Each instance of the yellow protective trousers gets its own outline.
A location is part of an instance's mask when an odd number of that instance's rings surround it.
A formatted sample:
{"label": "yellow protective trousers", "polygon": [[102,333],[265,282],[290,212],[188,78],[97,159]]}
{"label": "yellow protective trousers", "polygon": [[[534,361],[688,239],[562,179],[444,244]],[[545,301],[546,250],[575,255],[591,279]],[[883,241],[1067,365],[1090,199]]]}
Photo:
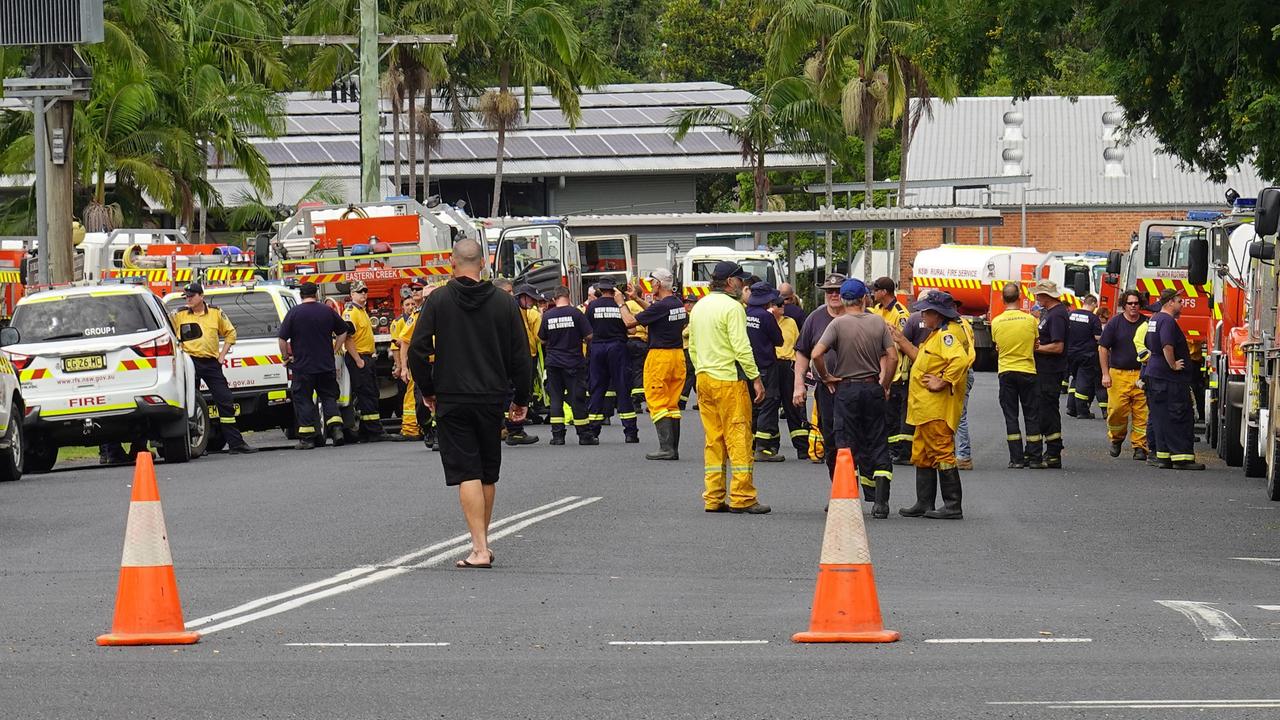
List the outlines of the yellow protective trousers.
{"label": "yellow protective trousers", "polygon": [[705,508],[714,509],[726,500],[725,466],[727,461],[731,480],[728,488],[729,506],[736,508],[745,508],[757,503],[757,494],[753,481],[753,458],[751,446],[751,402],[745,382],[716,380],[703,372],[697,375],[696,388],[699,399],[699,411],[705,435],[704,462]]}
{"label": "yellow protective trousers", "polygon": [[417,407],[415,395],[415,383],[411,377],[407,383],[402,406],[402,413],[401,434],[407,436],[418,436],[422,434],[417,418]]}
{"label": "yellow protective trousers", "polygon": [[1131,444],[1134,449],[1148,450],[1146,434],[1148,419],[1148,408],[1145,392],[1137,386],[1140,370],[1113,369],[1109,370],[1112,383],[1108,391],[1107,425],[1109,439],[1113,442],[1123,442],[1132,420]]}
{"label": "yellow protective trousers", "polygon": [[931,420],[915,427],[912,446],[913,450],[911,460],[913,466],[920,468],[933,468],[944,470],[956,467],[956,459],[954,443],[954,432],[944,420]]}
{"label": "yellow protective trousers", "polygon": [[656,422],[663,419],[681,419],[679,402],[686,378],[686,370],[684,352],[682,348],[650,348],[645,359],[643,373],[644,396],[650,412],[652,421]]}

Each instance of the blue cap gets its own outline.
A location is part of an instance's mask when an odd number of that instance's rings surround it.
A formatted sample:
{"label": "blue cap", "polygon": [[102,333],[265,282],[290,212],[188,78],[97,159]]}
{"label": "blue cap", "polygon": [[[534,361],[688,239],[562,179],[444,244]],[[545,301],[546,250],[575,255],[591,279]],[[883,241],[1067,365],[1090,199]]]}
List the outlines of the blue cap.
{"label": "blue cap", "polygon": [[864,298],[868,293],[868,288],[860,279],[854,278],[849,278],[842,283],[840,287],[840,295],[842,299],[849,300],[858,300]]}
{"label": "blue cap", "polygon": [[780,293],[770,284],[764,281],[753,284],[750,288],[750,295],[746,304],[753,306],[765,306],[771,304],[780,298]]}
{"label": "blue cap", "polygon": [[712,268],[712,279],[719,281],[727,280],[732,277],[736,277],[744,280],[749,276],[738,263],[730,261],[720,261]]}

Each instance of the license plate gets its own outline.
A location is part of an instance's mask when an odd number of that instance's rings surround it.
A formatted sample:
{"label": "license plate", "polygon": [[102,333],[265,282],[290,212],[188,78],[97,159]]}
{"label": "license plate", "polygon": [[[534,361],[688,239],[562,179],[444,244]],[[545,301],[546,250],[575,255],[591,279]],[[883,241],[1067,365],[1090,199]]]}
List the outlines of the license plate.
{"label": "license plate", "polygon": [[105,360],[105,356],[101,354],[87,355],[67,357],[63,358],[63,371],[68,373],[101,370],[105,369],[106,365]]}

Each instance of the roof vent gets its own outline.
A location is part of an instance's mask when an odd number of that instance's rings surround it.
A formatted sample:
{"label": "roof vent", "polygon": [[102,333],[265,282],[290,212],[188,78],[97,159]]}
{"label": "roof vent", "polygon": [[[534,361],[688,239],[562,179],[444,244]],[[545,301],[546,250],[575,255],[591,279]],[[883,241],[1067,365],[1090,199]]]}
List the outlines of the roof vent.
{"label": "roof vent", "polygon": [[1109,147],[1104,149],[1103,156],[1105,164],[1104,177],[1118,178],[1127,176],[1123,168],[1124,150],[1119,147]]}
{"label": "roof vent", "polygon": [[103,0],[3,0],[0,4],[0,46],[11,46],[53,44],[73,44],[102,42],[104,38]]}
{"label": "roof vent", "polygon": [[1025,138],[1022,130],[1022,126],[1024,121],[1024,114],[1020,111],[1015,110],[1004,113],[1002,118],[1004,127],[1002,140],[1006,142],[1022,142]]}
{"label": "roof vent", "polygon": [[1119,110],[1112,110],[1102,113],[1102,138],[1103,142],[1112,142],[1116,140],[1120,126],[1124,120],[1124,113]]}
{"label": "roof vent", "polygon": [[1022,163],[1024,155],[1021,149],[1010,148],[1002,151],[1003,169],[1004,176],[1011,176],[1023,174],[1022,167]]}

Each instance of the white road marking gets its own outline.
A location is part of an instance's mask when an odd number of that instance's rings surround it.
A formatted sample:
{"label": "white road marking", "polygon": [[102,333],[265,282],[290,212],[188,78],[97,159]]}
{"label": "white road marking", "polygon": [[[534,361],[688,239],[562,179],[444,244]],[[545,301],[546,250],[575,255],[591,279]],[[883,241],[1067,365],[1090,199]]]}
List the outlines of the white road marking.
{"label": "white road marking", "polygon": [[680,645],[757,645],[768,644],[769,640],[674,640],[672,641],[611,641],[607,644],[614,646],[657,646]]}
{"label": "white road marking", "polygon": [[1092,700],[1062,701],[1004,701],[988,702],[987,705],[1008,706],[1040,706],[1050,709],[1220,709],[1247,708],[1280,708],[1280,699],[1216,699],[1214,700]]}
{"label": "white road marking", "polygon": [[397,648],[400,647],[447,647],[451,643],[443,642],[387,642],[383,643],[361,642],[343,643],[345,642],[315,642],[313,643],[285,643],[286,646],[295,647],[389,647]]}
{"label": "white road marking", "polygon": [[1233,557],[1232,560],[1237,560],[1241,561],[1254,562],[1280,568],[1280,558],[1268,558],[1246,557]]}
{"label": "white road marking", "polygon": [[[186,629],[194,629],[211,622],[236,615],[289,598],[310,593],[316,590],[374,572],[380,568],[400,566],[417,558],[470,540],[469,534],[464,534],[403,555],[378,565],[360,566],[325,579],[304,585],[279,593],[248,602],[230,609],[192,620],[185,624]],[[490,528],[497,528],[510,523],[578,499],[577,495],[568,497],[494,521]]]}
{"label": "white road marking", "polygon": [[950,638],[928,639],[924,640],[925,643],[938,644],[992,644],[1015,643],[1092,643],[1092,638],[1052,637],[1035,637],[1033,638]]}
{"label": "white road marking", "polygon": [[1257,608],[1268,611],[1280,611],[1280,605],[1256,605]]}
{"label": "white road marking", "polygon": [[1182,614],[1191,620],[1207,641],[1250,641],[1254,640],[1234,618],[1223,610],[1213,607],[1213,603],[1190,601],[1170,601],[1163,600],[1155,602]]}
{"label": "white road marking", "polygon": [[[325,580],[244,604],[236,608],[192,621],[187,627],[198,627],[212,620],[239,615],[229,620],[202,628],[200,632],[206,635],[292,610],[315,601],[347,592],[419,569],[437,565],[448,559],[464,555],[470,550],[469,544],[459,544],[470,540],[467,534],[401,556],[384,565],[355,568]],[[601,497],[578,498],[572,495],[555,502],[496,521],[491,527],[505,526],[489,534],[491,542],[520,531],[534,524],[599,501]],[[278,600],[285,601],[262,610],[241,615],[245,611],[271,604]],[[404,564],[433,552],[437,553],[419,562],[408,565]]]}

